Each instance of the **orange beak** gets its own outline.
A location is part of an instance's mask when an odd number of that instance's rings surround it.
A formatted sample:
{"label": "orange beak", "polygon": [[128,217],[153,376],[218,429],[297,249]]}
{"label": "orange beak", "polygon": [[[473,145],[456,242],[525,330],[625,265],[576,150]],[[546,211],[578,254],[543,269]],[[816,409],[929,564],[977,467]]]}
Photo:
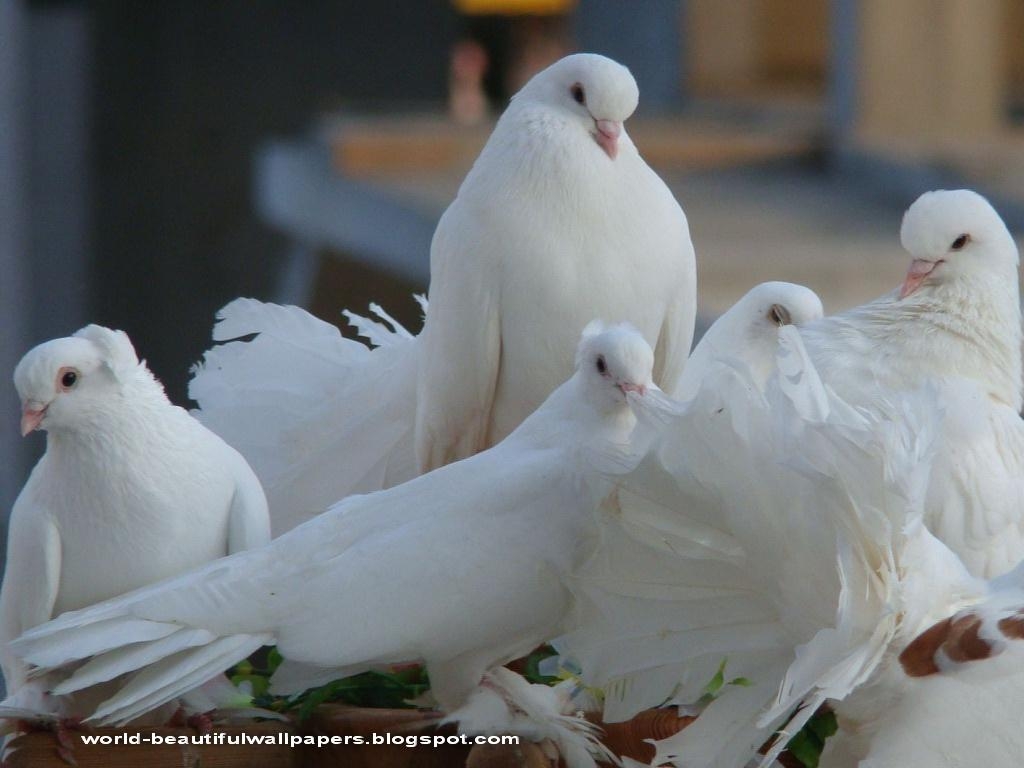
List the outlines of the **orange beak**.
{"label": "orange beak", "polygon": [[622,123],[610,120],[595,120],[597,130],[596,141],[612,160],[616,159],[618,152],[618,141],[622,131]]}
{"label": "orange beak", "polygon": [[39,428],[40,424],[46,413],[46,405],[37,401],[28,400],[23,404],[21,421],[20,426],[22,437],[26,436],[31,432]]}
{"label": "orange beak", "polygon": [[914,259],[911,263],[899,291],[899,299],[903,299],[915,292],[943,260],[931,261],[921,259]]}

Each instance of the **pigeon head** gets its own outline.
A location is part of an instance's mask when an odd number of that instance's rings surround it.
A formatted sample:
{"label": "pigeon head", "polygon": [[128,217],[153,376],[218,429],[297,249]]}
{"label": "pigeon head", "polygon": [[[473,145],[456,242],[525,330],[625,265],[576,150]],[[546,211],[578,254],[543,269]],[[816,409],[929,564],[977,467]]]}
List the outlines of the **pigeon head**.
{"label": "pigeon head", "polygon": [[903,299],[924,288],[951,284],[984,271],[1015,272],[1018,264],[1016,245],[999,215],[982,195],[969,190],[927,192],[917,199],[904,214],[901,230],[901,243],[913,258],[899,293],[899,298]]}
{"label": "pigeon head", "polygon": [[642,335],[629,324],[607,325],[599,321],[592,321],[584,331],[576,355],[576,373],[587,396],[603,413],[625,404],[629,393],[643,396],[652,385],[653,351]]}
{"label": "pigeon head", "polygon": [[14,382],[22,403],[21,431],[23,436],[36,429],[73,429],[87,423],[110,408],[111,399],[119,396],[123,385],[141,365],[126,334],[91,324],[71,337],[55,339],[36,346],[21,359],[14,372]]}
{"label": "pigeon head", "polygon": [[729,312],[736,313],[739,322],[751,331],[752,335],[759,336],[766,332],[774,336],[776,330],[781,326],[790,325],[800,326],[823,316],[823,308],[820,298],[810,289],[800,285],[785,282],[774,281],[762,283],[750,290]]}
{"label": "pigeon head", "polygon": [[565,57],[534,76],[514,98],[514,105],[540,105],[561,117],[564,121],[575,125],[600,147],[612,161],[617,157],[624,122],[631,116],[637,107],[639,95],[635,80],[627,68],[608,58],[596,54],[580,53]]}
{"label": "pigeon head", "polygon": [[743,362],[756,382],[763,386],[774,367],[780,328],[788,325],[801,326],[823,317],[823,308],[819,297],[807,287],[785,282],[765,282],[754,287],[712,324],[689,357],[681,379],[672,393],[677,398],[687,400],[696,394],[709,370],[723,359],[735,358]]}

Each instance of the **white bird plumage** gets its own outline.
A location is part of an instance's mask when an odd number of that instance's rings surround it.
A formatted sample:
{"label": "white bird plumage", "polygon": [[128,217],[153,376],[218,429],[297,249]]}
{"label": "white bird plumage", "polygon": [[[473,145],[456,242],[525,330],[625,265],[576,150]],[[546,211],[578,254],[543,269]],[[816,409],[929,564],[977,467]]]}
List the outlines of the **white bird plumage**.
{"label": "white bird plumage", "polygon": [[573,352],[581,330],[594,317],[633,324],[655,350],[654,381],[663,388],[676,384],[692,341],[695,312],[695,261],[686,217],[668,188],[641,158],[622,125],[637,107],[638,87],[626,67],[594,54],[575,54],[539,73],[515,96],[437,227],[431,248],[430,306],[423,332],[413,341],[400,328],[382,329],[386,346],[368,355],[301,310],[241,300],[224,307],[214,337],[221,340],[260,333],[246,350],[242,341],[212,349],[189,390],[201,407],[197,415],[247,456],[269,491],[275,535],[323,510],[315,504],[386,487],[496,444],[522,422],[573,371]]}
{"label": "white bird plumage", "polygon": [[832,700],[842,718],[866,694],[878,709],[885,707],[869,692],[892,677],[896,654],[909,637],[940,616],[942,607],[977,599],[977,585],[955,558],[921,523],[930,467],[942,424],[938,393],[931,391],[894,395],[871,412],[851,408],[822,383],[795,327],[780,328],[778,365],[762,392],[738,358],[711,367],[699,390],[665,432],[654,457],[671,479],[652,486],[648,458],[636,473],[620,479],[616,514],[605,522],[601,553],[580,570],[580,601],[593,607],[557,646],[581,664],[584,682],[606,685],[605,717],[624,720],[640,709],[661,703],[696,704],[717,668],[725,661],[725,679],[745,678],[745,685],[723,686],[693,725],[658,744],[654,763],[737,768],[746,764],[780,726],[792,736],[823,701]]}
{"label": "white bird plumage", "polygon": [[[416,457],[421,470],[431,469],[483,449],[507,436],[571,372],[572,354],[579,333],[594,316],[635,325],[655,351],[654,381],[667,392],[680,375],[692,340],[695,312],[695,259],[685,216],[665,184],[644,162],[621,125],[637,107],[637,85],[626,67],[595,54],[574,54],[536,74],[513,99],[438,226],[431,248],[430,310],[423,330],[416,417]],[[619,125],[617,157],[610,157],[599,143],[601,122]]]}
{"label": "white bird plumage", "polygon": [[913,390],[926,381],[961,377],[978,383],[977,397],[964,399],[962,389],[950,389],[949,411],[970,406],[974,425],[966,418],[949,421],[927,506],[926,523],[976,574],[987,577],[1002,573],[1024,557],[1024,483],[1024,426],[1018,416],[1022,403],[1021,344],[1022,340],[1017,247],[998,214],[982,196],[967,190],[926,192],[906,211],[900,239],[913,260],[900,290],[859,307],[809,324],[804,333],[807,349],[824,381],[850,404],[871,408],[879,387],[897,391]]}
{"label": "white bird plumage", "polygon": [[[975,193],[961,191],[924,194],[906,213],[901,237],[914,260],[901,290],[853,311],[782,330],[775,372],[762,392],[763,368],[740,343],[716,343],[717,366],[694,365],[691,402],[663,436],[656,453],[622,481],[604,532],[606,559],[594,558],[581,573],[579,589],[598,609],[558,646],[581,662],[585,681],[607,685],[606,716],[621,719],[661,702],[691,703],[723,659],[729,675],[748,677],[751,687],[724,690],[693,725],[660,746],[655,762],[671,759],[688,766],[740,766],[784,723],[790,734],[823,702],[831,699],[846,729],[830,751],[830,761],[870,757],[886,767],[901,764],[884,756],[916,754],[908,737],[888,752],[879,751],[879,732],[895,743],[892,719],[909,724],[914,707],[936,712],[899,671],[896,654],[925,626],[979,600],[985,586],[969,574],[998,572],[1021,559],[1019,480],[1024,433],[1015,410],[1020,401],[1020,326],[1016,247],[992,206]],[[919,758],[972,753],[949,738],[932,738],[935,751],[918,750]],[[970,740],[999,764],[1001,747],[986,748]]]}
{"label": "white bird plumage", "polygon": [[[630,442],[637,421],[630,406],[660,397],[650,378],[654,354],[638,332],[624,326],[589,326],[580,340],[577,372],[504,441],[492,449],[390,489],[348,499],[261,548],[227,558],[180,577],[62,617],[25,635],[14,647],[31,663],[46,669],[93,655],[59,690],[66,693],[139,668],[141,672],[93,714],[101,722],[123,722],[174,697],[264,644],[275,642],[286,659],[272,682],[275,691],[295,692],[311,684],[378,665],[425,660],[436,701],[450,714],[466,704],[489,670],[526,653],[555,634],[570,620],[572,604],[565,582],[570,571],[590,551],[593,508],[610,483],[606,474],[626,471],[638,461]],[[577,766],[590,764],[580,756],[589,748],[602,755],[582,722],[578,736],[590,747],[572,751]]]}
{"label": "white bird plumage", "polygon": [[[581,665],[584,683],[606,685],[605,718],[619,720],[658,703],[694,704],[720,663],[726,663],[725,679],[745,677],[744,686],[723,686],[692,726],[658,744],[654,764],[735,768],[746,765],[778,729],[792,736],[824,701],[832,704],[841,725],[821,763],[832,768],[1014,764],[1023,740],[1003,715],[1021,701],[1016,666],[1024,655],[1024,567],[988,584],[970,574],[961,559],[926,527],[935,474],[950,466],[949,439],[969,428],[984,429],[988,395],[976,381],[952,376],[930,378],[919,389],[876,389],[869,408],[850,406],[819,376],[798,328],[778,330],[780,344],[775,370],[764,387],[742,357],[726,353],[712,363],[681,415],[670,424],[653,454],[618,482],[614,509],[605,517],[598,553],[578,573],[579,602],[587,608],[574,630],[555,644]],[[907,675],[913,657],[918,673]]]}
{"label": "white bird plumage", "polygon": [[703,378],[711,367],[730,359],[735,359],[744,365],[760,389],[774,368],[778,327],[791,324],[800,327],[823,316],[823,308],[819,296],[806,287],[786,282],[772,281],[755,286],[731,308],[714,322],[705,333],[690,355],[682,375],[670,394],[677,399],[686,400],[693,396],[700,387]]}
{"label": "white bird plumage", "polygon": [[[393,486],[416,476],[413,442],[418,346],[410,333],[378,307],[370,307],[379,320],[346,313],[351,324],[376,348],[343,337],[337,328],[299,308],[239,298],[219,311],[213,339],[226,342],[206,351],[203,362],[195,368],[189,394],[200,406],[196,417],[244,455],[263,484],[270,507],[274,537],[317,515],[341,498]],[[252,341],[230,341],[256,333]]]}
{"label": "white bird plumage", "polygon": [[[727,529],[705,479],[695,474],[689,455],[707,455],[706,462],[715,467],[714,448],[727,440],[718,420],[729,424],[734,417],[730,396],[760,402],[763,385],[772,370],[781,324],[809,322],[822,314],[818,296],[804,287],[785,283],[768,283],[755,287],[709,328],[686,368],[680,390],[689,401],[683,413],[672,421],[653,450],[636,469],[620,481],[604,516],[597,554],[577,572],[574,585],[586,610],[574,632],[558,641],[559,648],[582,667],[586,683],[606,687],[605,719],[618,722],[670,698],[685,704],[697,699],[723,659],[714,649],[742,630],[738,625],[707,633],[688,632],[707,620],[699,608],[713,610],[718,617],[752,611],[747,620],[758,624],[765,613],[747,593],[747,574],[737,566],[744,556],[741,541]],[[677,633],[688,637],[692,646],[679,656]],[[745,443],[734,437],[729,450],[751,453]],[[730,662],[730,674],[740,663],[735,659]],[[780,669],[785,665],[777,658],[773,663]],[[732,479],[742,483],[742,472]]]}
{"label": "white bird plumage", "polygon": [[4,675],[9,696],[15,701],[26,680],[26,669],[7,650],[7,641],[63,612],[78,609],[185,571],[228,554],[269,542],[269,521],[263,489],[243,458],[222,440],[168,400],[159,382],[138,358],[126,334],[91,324],[70,337],[45,342],[24,355],[13,376],[23,404],[23,430],[39,428],[47,431],[47,447],[16,502],[11,515],[6,569],[0,600],[0,630]]}

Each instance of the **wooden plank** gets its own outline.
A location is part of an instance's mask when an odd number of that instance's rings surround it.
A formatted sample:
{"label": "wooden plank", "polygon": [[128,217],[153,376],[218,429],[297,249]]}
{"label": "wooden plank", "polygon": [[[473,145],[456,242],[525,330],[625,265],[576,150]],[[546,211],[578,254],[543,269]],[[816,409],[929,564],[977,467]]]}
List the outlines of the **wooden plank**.
{"label": "wooden plank", "polygon": [[[340,126],[331,141],[332,162],[337,171],[350,178],[375,178],[386,181],[388,177],[416,174],[467,172],[486,141],[493,126],[466,128],[457,127],[439,117],[432,120],[423,118],[392,118],[354,121]],[[810,154],[821,147],[821,133],[815,120],[807,120],[796,127],[768,130],[760,126],[748,128],[718,121],[679,119],[633,120],[627,125],[630,135],[646,160],[660,169],[705,169]]]}

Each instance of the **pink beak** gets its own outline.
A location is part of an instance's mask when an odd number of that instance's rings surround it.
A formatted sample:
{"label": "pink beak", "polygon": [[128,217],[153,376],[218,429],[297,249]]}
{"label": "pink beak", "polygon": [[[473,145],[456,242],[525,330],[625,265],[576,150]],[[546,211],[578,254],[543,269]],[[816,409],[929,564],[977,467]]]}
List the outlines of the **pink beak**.
{"label": "pink beak", "polygon": [[931,261],[921,259],[914,259],[911,263],[899,291],[899,299],[903,299],[915,292],[943,260]]}
{"label": "pink beak", "polygon": [[616,159],[618,152],[618,140],[622,131],[622,123],[610,120],[596,120],[595,122],[597,129],[596,141],[612,160]]}
{"label": "pink beak", "polygon": [[31,432],[39,428],[40,424],[46,413],[46,405],[32,400],[24,402],[20,426],[22,437],[26,436]]}
{"label": "pink beak", "polygon": [[646,389],[645,385],[637,384],[626,382],[628,383],[620,383],[618,386],[624,395],[633,392],[641,396],[645,395]]}

